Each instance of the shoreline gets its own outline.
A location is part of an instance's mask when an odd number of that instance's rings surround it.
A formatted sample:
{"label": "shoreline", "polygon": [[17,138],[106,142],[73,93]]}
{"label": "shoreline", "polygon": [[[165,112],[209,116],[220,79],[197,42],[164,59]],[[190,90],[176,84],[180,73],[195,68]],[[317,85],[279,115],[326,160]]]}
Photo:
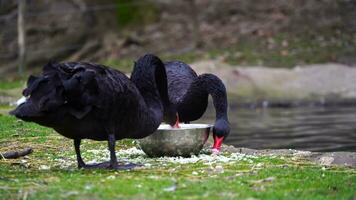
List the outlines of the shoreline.
{"label": "shoreline", "polygon": [[[272,156],[291,157],[292,159],[303,160],[309,161],[323,166],[338,166],[356,168],[356,152],[348,152],[344,151],[336,152],[314,152],[301,150],[289,149],[262,149],[260,150],[241,147],[235,147],[231,145],[222,145],[222,152],[233,153],[239,153],[249,155]],[[211,146],[211,143],[205,145]]]}

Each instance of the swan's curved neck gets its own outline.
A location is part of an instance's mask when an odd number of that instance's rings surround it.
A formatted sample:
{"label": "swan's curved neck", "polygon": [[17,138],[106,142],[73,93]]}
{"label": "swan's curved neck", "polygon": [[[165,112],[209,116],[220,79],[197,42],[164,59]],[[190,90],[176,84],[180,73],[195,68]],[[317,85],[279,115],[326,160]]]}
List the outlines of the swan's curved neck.
{"label": "swan's curved neck", "polygon": [[212,96],[213,102],[215,108],[216,114],[216,119],[220,119],[228,121],[227,112],[228,105],[227,98],[226,89],[222,81],[216,76],[212,74],[203,74],[199,76],[197,81],[200,82],[201,88],[203,88],[206,92]]}
{"label": "swan's curved neck", "polygon": [[[216,113],[216,120],[224,120],[228,122],[227,109],[228,105],[227,100],[226,90],[224,85],[220,79],[216,76],[212,74],[204,74],[199,76],[192,82],[184,96],[180,101],[179,106],[180,114],[190,113],[188,115],[196,114],[193,116],[189,116],[190,120],[195,120],[201,117],[205,111],[208,103],[208,95],[211,94]],[[191,109],[193,110],[188,110],[187,108]],[[184,116],[181,118],[185,118],[185,114]]]}
{"label": "swan's curved neck", "polygon": [[131,75],[131,80],[136,86],[143,98],[148,108],[151,113],[151,116],[153,116],[160,122],[162,121],[163,113],[163,108],[162,104],[166,103],[168,100],[167,81],[166,74],[164,66],[162,62],[158,57],[151,55],[145,55],[138,60],[135,64],[133,71]]}
{"label": "swan's curved neck", "polygon": [[222,81],[216,76],[212,74],[203,74],[198,77],[198,80],[203,88],[207,91],[206,92],[210,94],[213,99],[213,103],[215,108],[216,115],[216,119],[221,119],[227,121],[228,121],[227,112],[227,100],[226,89]]}

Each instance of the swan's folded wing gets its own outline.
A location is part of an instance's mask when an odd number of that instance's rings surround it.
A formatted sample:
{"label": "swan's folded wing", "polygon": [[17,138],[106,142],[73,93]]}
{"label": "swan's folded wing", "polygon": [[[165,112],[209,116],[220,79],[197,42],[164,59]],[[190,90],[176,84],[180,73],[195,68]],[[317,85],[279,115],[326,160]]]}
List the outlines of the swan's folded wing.
{"label": "swan's folded wing", "polygon": [[[56,63],[50,62],[44,68],[43,75],[53,77],[59,77],[61,84],[64,90],[63,94],[65,99],[65,106],[66,112],[78,119],[82,119],[83,118],[96,108],[100,109],[105,113],[111,112],[113,106],[117,106],[121,104],[121,100],[120,96],[125,96],[127,92],[127,87],[126,85],[129,80],[125,75],[120,72],[108,68],[104,66],[90,63],[73,62],[65,63]],[[99,116],[97,117],[107,118],[107,116]]]}
{"label": "swan's folded wing", "polygon": [[64,89],[64,94],[66,101],[66,106],[68,113],[79,119],[84,118],[95,106],[100,107],[100,93],[98,88],[98,82],[96,78],[98,75],[96,71],[86,67],[86,63],[77,63],[79,64],[71,63],[63,63],[57,64],[56,69],[58,74],[61,79],[62,84]]}

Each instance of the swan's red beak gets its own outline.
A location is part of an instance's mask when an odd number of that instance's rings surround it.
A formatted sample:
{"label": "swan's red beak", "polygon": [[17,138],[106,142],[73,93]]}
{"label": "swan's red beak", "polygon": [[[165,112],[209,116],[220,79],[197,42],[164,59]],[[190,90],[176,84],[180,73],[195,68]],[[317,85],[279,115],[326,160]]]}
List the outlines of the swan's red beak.
{"label": "swan's red beak", "polygon": [[173,128],[180,128],[179,123],[180,123],[179,118],[179,116],[177,112],[176,115],[176,121],[174,125],[173,124]]}
{"label": "swan's red beak", "polygon": [[213,153],[219,153],[221,148],[222,142],[223,144],[224,136],[218,137],[220,136],[214,135],[213,134],[214,143],[212,149]]}

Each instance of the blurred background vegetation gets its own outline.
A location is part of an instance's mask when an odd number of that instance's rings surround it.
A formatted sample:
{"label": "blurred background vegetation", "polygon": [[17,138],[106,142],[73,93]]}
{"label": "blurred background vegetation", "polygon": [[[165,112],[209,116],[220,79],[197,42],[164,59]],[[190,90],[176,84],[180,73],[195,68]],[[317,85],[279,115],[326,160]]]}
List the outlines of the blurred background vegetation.
{"label": "blurred background vegetation", "polygon": [[[351,65],[356,64],[356,0],[257,0],[253,1],[235,0],[185,0],[181,1],[165,0],[67,0],[60,1],[40,0],[23,0],[26,4],[24,13],[26,42],[26,74],[39,71],[42,65],[50,60],[65,61],[81,61],[100,62],[127,72],[131,71],[133,60],[147,52],[156,53],[164,59],[178,59],[188,62],[207,59],[214,59],[234,65],[259,65],[271,67],[283,67],[288,68],[303,64],[335,62]],[[18,7],[18,1],[0,0],[0,79],[16,79],[18,63],[18,29],[17,25]]]}

